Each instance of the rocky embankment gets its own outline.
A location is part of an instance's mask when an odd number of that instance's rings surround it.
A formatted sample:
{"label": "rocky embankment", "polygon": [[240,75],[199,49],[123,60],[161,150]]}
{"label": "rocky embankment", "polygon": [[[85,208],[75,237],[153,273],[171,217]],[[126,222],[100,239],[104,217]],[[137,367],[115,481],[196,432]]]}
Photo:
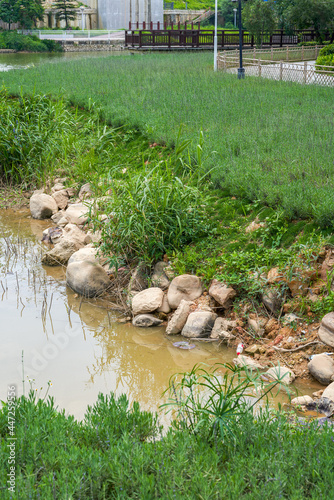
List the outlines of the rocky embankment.
{"label": "rocky embankment", "polygon": [[[167,255],[151,269],[141,264],[136,266],[129,265],[119,269],[117,273],[107,265],[106,260],[98,251],[101,234],[92,231],[89,222],[91,214],[99,204],[99,199],[93,199],[89,183],[82,186],[77,195],[74,189],[65,187],[63,179],[58,179],[48,195],[41,191],[34,192],[30,199],[31,217],[38,219],[50,218],[54,224],[44,232],[43,240],[50,247],[43,257],[43,264],[50,266],[66,265],[66,284],[77,293],[87,298],[91,298],[110,293],[117,281],[122,282],[122,295],[127,305],[126,319],[138,327],[147,328],[160,325],[166,326],[166,335],[181,334],[183,338],[225,343],[232,345],[243,344],[244,350],[234,361],[236,365],[264,371],[263,376],[270,381],[283,377],[284,384],[291,384],[296,377],[313,378],[326,387],[314,394],[315,401],[307,395],[293,399],[293,404],[310,406],[334,401],[334,311],[327,314],[320,323],[314,323],[311,318],[307,321],[291,311],[291,301],[307,294],[311,296],[319,295],[323,281],[334,266],[332,249],[323,249],[315,260],[314,267],[301,272],[299,276],[288,280],[275,268],[257,278],[263,282],[262,305],[256,312],[247,305],[235,307],[237,292],[231,287],[215,279],[206,289],[199,277],[187,274],[175,276]],[[287,293],[281,294],[275,285],[285,279]],[[108,218],[108,214],[99,216],[102,223]]]}

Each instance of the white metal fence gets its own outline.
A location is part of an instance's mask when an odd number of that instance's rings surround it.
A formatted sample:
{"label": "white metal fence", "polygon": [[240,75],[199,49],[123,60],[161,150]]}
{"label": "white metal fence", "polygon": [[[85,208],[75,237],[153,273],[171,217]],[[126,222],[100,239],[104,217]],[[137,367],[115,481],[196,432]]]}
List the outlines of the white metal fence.
{"label": "white metal fence", "polygon": [[[334,87],[334,67],[330,66],[316,65],[315,62],[310,63],[309,60],[316,59],[317,49],[313,54],[313,58],[311,59],[312,52],[309,49],[315,50],[315,47],[305,48],[303,54],[305,62],[291,62],[291,59],[285,62],[281,59],[278,63],[276,59],[263,59],[264,53],[260,54],[258,50],[256,54],[252,51],[244,51],[243,64],[246,75],[272,79],[282,81],[291,81],[304,84],[316,84],[326,86]],[[239,55],[238,51],[233,51],[233,53],[229,52],[220,53],[218,56],[218,69],[231,73],[236,73],[239,66]],[[290,49],[289,57],[291,57],[291,52],[295,49]],[[270,50],[264,55],[269,56]],[[293,57],[298,57],[296,52]],[[285,55],[287,51],[282,51]]]}
{"label": "white metal fence", "polygon": [[62,41],[79,40],[111,40],[116,38],[120,38],[124,37],[124,32],[119,31],[103,30],[18,30],[19,33],[35,35],[41,39],[49,39]]}

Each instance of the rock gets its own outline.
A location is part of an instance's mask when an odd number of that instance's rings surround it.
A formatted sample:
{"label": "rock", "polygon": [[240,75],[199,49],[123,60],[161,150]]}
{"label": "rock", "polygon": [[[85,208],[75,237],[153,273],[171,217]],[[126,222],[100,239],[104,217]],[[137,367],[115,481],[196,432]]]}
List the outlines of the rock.
{"label": "rock", "polygon": [[58,211],[58,207],[54,199],[50,196],[46,194],[42,193],[38,193],[33,195],[30,199],[30,209],[32,217],[36,219],[44,219],[49,218],[53,215]]}
{"label": "rock", "polygon": [[72,187],[68,187],[70,188],[66,188],[67,193],[70,198],[75,196],[76,194],[76,190]]}
{"label": "rock", "polygon": [[282,319],[282,323],[285,324],[290,324],[294,322],[295,322],[300,319],[297,315],[293,313],[288,313],[290,314],[286,314]]}
{"label": "rock", "polygon": [[302,296],[306,295],[308,290],[309,280],[295,278],[287,283],[290,290],[292,297],[298,296]]}
{"label": "rock", "polygon": [[334,347],[334,312],[331,312],[324,316],[321,322],[320,327],[318,333],[319,339],[327,345]]}
{"label": "rock", "polygon": [[278,312],[282,304],[282,299],[281,295],[278,290],[274,289],[266,289],[262,296],[262,301],[268,310],[274,314]]}
{"label": "rock", "polygon": [[217,317],[216,319],[210,335],[210,338],[214,339],[231,340],[235,338],[235,337],[236,336],[231,333],[236,326],[237,326],[237,322],[235,321],[231,321],[221,317]]}
{"label": "rock", "polygon": [[180,304],[170,319],[167,326],[166,330],[166,334],[170,335],[173,334],[177,334],[181,332],[185,324],[190,313],[190,306],[193,305],[193,302],[184,300],[181,300]]}
{"label": "rock", "polygon": [[65,227],[69,222],[69,221],[66,216],[64,216],[59,219],[58,224],[61,227]]}
{"label": "rock", "polygon": [[259,223],[257,219],[253,221],[246,227],[245,232],[248,233],[255,231],[263,227],[265,227],[265,223],[263,222]]}
{"label": "rock", "polygon": [[254,355],[260,353],[261,346],[254,344],[246,349],[245,352],[248,354]]}
{"label": "rock", "polygon": [[54,244],[54,245],[58,243],[61,239],[63,231],[61,228],[57,227],[51,227],[43,231],[43,235],[42,242]]}
{"label": "rock", "polygon": [[132,309],[135,316],[139,314],[145,313],[149,313],[154,311],[161,307],[163,299],[163,292],[160,288],[156,287],[152,287],[142,291],[138,293],[133,297],[132,302]]}
{"label": "rock", "polygon": [[163,321],[150,314],[142,314],[134,317],[132,323],[134,326],[141,327],[146,327],[159,326]]}
{"label": "rock", "polygon": [[171,309],[168,302],[167,295],[168,294],[164,293],[162,304],[157,310],[157,312],[160,312],[165,314],[169,314],[171,311]]}
{"label": "rock", "polygon": [[214,279],[211,284],[209,291],[209,295],[215,299],[221,306],[225,308],[230,306],[231,301],[236,295],[235,290],[231,287],[229,287],[215,279]]}
{"label": "rock", "polygon": [[167,263],[167,265],[164,269],[164,272],[169,280],[170,281],[171,281],[176,277],[175,274],[175,273],[171,265]]}
{"label": "rock", "polygon": [[59,191],[61,191],[65,189],[65,187],[62,182],[57,182],[51,189],[51,193],[53,194]]}
{"label": "rock", "polygon": [[295,379],[295,375],[293,371],[290,369],[284,366],[276,366],[271,368],[264,374],[264,375],[270,379],[272,380],[276,380],[280,379],[280,382],[286,385],[290,385]]}
{"label": "rock", "polygon": [[134,270],[131,277],[128,288],[129,291],[141,291],[147,289],[149,285],[148,283],[149,269],[145,264],[141,263]]}
{"label": "rock", "polygon": [[282,274],[279,270],[279,268],[273,268],[268,272],[267,279],[268,283],[271,284],[282,282],[284,278]]}
{"label": "rock", "polygon": [[[323,395],[320,399],[313,401],[313,400],[306,405],[307,409],[310,410],[316,411],[320,413],[323,413],[327,417],[331,417],[334,413],[334,401],[332,398]],[[327,394],[331,394],[329,390]]]}
{"label": "rock", "polygon": [[161,288],[163,290],[167,289],[169,286],[170,282],[167,276],[164,271],[168,264],[166,262],[162,261],[155,264],[153,272],[151,279],[152,283],[153,286]]}
{"label": "rock", "polygon": [[58,212],[53,215],[52,215],[51,219],[57,226],[59,222],[64,216],[65,212],[63,210],[59,210]]}
{"label": "rock", "polygon": [[275,330],[279,328],[279,324],[277,320],[274,318],[270,318],[268,322],[266,324],[264,328],[265,330],[265,334],[268,334],[274,330]]}
{"label": "rock", "polygon": [[245,367],[251,370],[253,370],[264,369],[265,367],[249,356],[239,355],[237,358],[233,359],[233,361],[234,365],[241,368],[245,368]]}
{"label": "rock", "polygon": [[321,267],[320,274],[320,278],[325,282],[327,282],[327,278],[330,273],[332,272],[334,264],[334,249],[331,248],[326,251],[325,259],[322,264]]}
{"label": "rock", "polygon": [[297,406],[302,405],[300,406],[306,405],[310,403],[313,403],[313,399],[309,396],[307,395],[303,395],[305,396],[300,396],[292,399],[291,402],[291,403],[293,406]]}
{"label": "rock", "polygon": [[313,398],[317,399],[321,398],[322,395],[324,391],[324,389],[317,391],[312,394]]}
{"label": "rock", "polygon": [[80,200],[82,201],[87,198],[90,198],[92,195],[93,194],[91,188],[90,183],[85,183],[81,188],[78,195]]}
{"label": "rock", "polygon": [[88,261],[97,263],[101,265],[102,267],[105,263],[105,259],[101,258],[101,257],[98,253],[98,249],[97,249],[93,247],[84,247],[73,253],[68,262],[68,264],[75,262]]}
{"label": "rock", "polygon": [[78,250],[88,243],[87,236],[85,232],[80,229],[74,224],[69,223],[63,229],[63,239],[66,239],[71,241],[75,243],[77,246],[76,250]]}
{"label": "rock", "polygon": [[82,203],[79,203],[75,204],[69,205],[65,212],[65,216],[68,221],[73,224],[80,225],[82,225],[86,223],[88,219],[88,207],[82,204]]}
{"label": "rock", "polygon": [[327,385],[334,381],[334,360],[329,356],[325,354],[319,354],[314,356],[308,364],[308,368],[313,377],[317,380],[323,385]]}
{"label": "rock", "polygon": [[189,301],[195,300],[200,297],[202,293],[202,289],[200,280],[197,276],[185,274],[186,275],[181,275],[173,279],[169,287],[167,296],[169,304],[172,309],[176,309],[179,305],[182,299]]}
{"label": "rock", "polygon": [[110,280],[105,270],[99,264],[89,261],[79,261],[77,262],[73,262],[67,266],[66,277],[66,282],[69,287],[77,293],[88,298],[97,297],[107,290],[110,285]]}
{"label": "rock", "polygon": [[210,334],[217,316],[215,313],[202,311],[190,313],[188,317],[185,325],[182,330],[181,334],[186,337],[193,338],[208,337]]}
{"label": "rock", "polygon": [[68,194],[66,190],[59,190],[59,191],[54,192],[52,196],[56,203],[59,209],[63,210],[67,208],[69,200],[69,198]]}
{"label": "rock", "polygon": [[72,241],[61,239],[59,243],[56,244],[54,248],[47,252],[42,258],[42,262],[44,265],[51,266],[66,265],[68,261],[72,254],[78,250],[77,245]]}
{"label": "rock", "polygon": [[334,402],[334,382],[332,382],[326,387],[322,395],[323,398],[327,398]]}
{"label": "rock", "polygon": [[263,318],[259,317],[255,319],[249,317],[248,320],[248,325],[253,331],[256,335],[261,337],[264,335],[265,331],[265,326],[267,322],[267,318]]}

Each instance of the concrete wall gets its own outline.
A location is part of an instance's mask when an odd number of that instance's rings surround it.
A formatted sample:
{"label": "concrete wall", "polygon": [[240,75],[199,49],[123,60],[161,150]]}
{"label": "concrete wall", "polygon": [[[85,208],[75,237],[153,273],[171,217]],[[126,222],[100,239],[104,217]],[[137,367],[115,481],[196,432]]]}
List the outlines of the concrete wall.
{"label": "concrete wall", "polygon": [[[101,29],[128,29],[129,22],[135,23],[137,22],[141,23],[145,21],[147,23],[151,21],[163,23],[163,0],[98,0],[98,27]],[[88,0],[89,3],[95,0]]]}

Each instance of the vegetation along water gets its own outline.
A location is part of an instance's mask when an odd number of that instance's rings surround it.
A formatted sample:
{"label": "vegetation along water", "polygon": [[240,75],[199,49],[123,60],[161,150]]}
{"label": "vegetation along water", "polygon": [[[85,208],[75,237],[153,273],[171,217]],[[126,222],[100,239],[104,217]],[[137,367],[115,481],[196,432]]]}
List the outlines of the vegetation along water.
{"label": "vegetation along water", "polygon": [[[130,279],[136,271],[151,292],[163,296],[150,271],[157,262],[163,263],[167,281],[187,274],[196,275],[201,289],[195,299],[194,311],[219,317],[227,323],[220,341],[243,342],[253,350],[252,362],[279,367],[274,377],[227,364],[198,366],[174,376],[166,384],[159,417],[133,403],[132,395],[100,394],[95,404],[89,405],[83,418],[78,420],[57,408],[50,385],[36,391],[34,380],[26,381],[24,356],[20,375],[4,395],[0,416],[0,473],[3,498],[99,498],[256,499],[268,498],[311,499],[330,498],[334,476],[331,460],[334,448],[330,398],[320,419],[309,420],[285,408],[274,409],[267,399],[282,388],[295,397],[295,389],[286,383],[291,374],[311,379],[308,367],[310,356],[334,350],[318,340],[317,334],[323,315],[333,312],[332,268],[333,219],[333,89],[250,78],[239,82],[233,75],[213,74],[211,54],[178,54],[138,54],[128,57],[87,57],[3,73],[0,100],[0,173],[3,183],[2,208],[27,204],[35,189],[43,187],[45,196],[62,191],[69,206],[84,202],[86,224],[74,227],[68,219],[62,227],[57,206],[55,212],[59,226],[84,238],[99,235],[98,243],[80,244],[79,248],[95,252],[100,263],[108,266],[111,294],[91,302],[102,307],[100,300],[118,301],[126,323],[132,316],[137,291]],[[34,268],[41,256],[26,242],[9,237],[6,229],[1,240],[3,304],[7,304],[8,283],[14,284],[18,303],[28,307],[29,299],[21,293],[45,282]],[[212,279],[224,285],[234,302],[212,302]],[[90,299],[79,293],[68,293],[77,317]],[[45,329],[52,303],[43,288],[41,319]],[[31,267],[9,269],[8,262],[27,259],[31,253]],[[201,339],[174,337],[190,347],[200,345]],[[169,313],[160,311],[154,318],[166,328]],[[160,427],[167,411],[170,419],[168,427]],[[109,313],[100,320],[107,333]],[[58,278],[57,287],[65,287],[64,276]],[[111,333],[101,334],[107,346]],[[216,356],[225,349],[217,344]],[[282,376],[280,366],[288,367]]]}

